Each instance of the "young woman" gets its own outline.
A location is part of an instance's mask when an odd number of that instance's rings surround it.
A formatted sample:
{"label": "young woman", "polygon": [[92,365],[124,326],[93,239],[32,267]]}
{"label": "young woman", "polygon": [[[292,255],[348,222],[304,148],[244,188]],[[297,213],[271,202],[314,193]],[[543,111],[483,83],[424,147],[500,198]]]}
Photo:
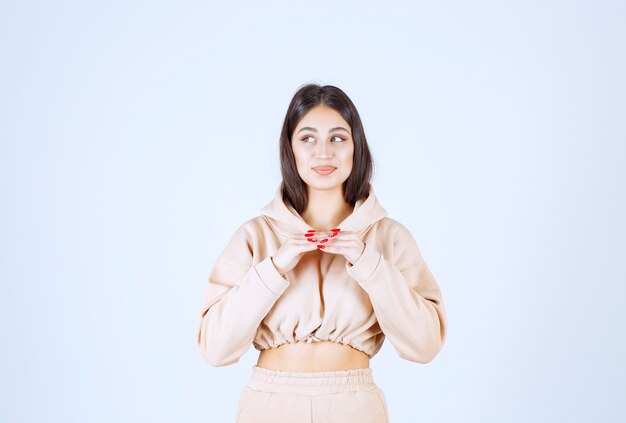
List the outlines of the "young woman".
{"label": "young woman", "polygon": [[349,97],[336,86],[307,84],[296,92],[288,108],[280,138],[280,151],[282,180],[272,201],[262,208],[259,216],[249,219],[240,226],[215,263],[209,277],[197,334],[197,343],[203,357],[215,367],[236,363],[252,344],[260,353],[249,382],[241,394],[236,420],[240,423],[321,422],[385,423],[390,421],[384,392],[374,383],[370,360],[380,349],[386,336],[401,358],[420,363],[430,362],[442,348],[446,334],[446,315],[440,289],[411,234],[405,226],[390,217],[379,203],[371,186],[372,160],[359,114]]}

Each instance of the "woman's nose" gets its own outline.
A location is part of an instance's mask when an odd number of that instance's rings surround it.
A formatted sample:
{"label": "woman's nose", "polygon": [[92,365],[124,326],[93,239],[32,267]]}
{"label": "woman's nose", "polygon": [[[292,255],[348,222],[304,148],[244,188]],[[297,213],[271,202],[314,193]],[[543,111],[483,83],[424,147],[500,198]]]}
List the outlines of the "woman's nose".
{"label": "woman's nose", "polygon": [[319,142],[317,145],[317,149],[316,153],[318,158],[328,158],[329,153],[330,155],[329,147],[327,142]]}

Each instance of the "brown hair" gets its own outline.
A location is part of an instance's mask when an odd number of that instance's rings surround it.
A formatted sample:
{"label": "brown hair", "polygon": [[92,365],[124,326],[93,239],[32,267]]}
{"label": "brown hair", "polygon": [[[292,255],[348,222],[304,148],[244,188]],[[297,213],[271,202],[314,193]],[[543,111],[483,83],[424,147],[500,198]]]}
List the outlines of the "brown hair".
{"label": "brown hair", "polygon": [[298,213],[302,213],[306,206],[308,199],[306,184],[301,178],[298,172],[291,144],[292,133],[302,118],[313,108],[319,105],[324,105],[337,111],[350,126],[354,143],[353,164],[351,173],[343,185],[344,198],[352,207],[360,198],[369,196],[370,182],[373,172],[373,163],[360,117],[355,106],[348,96],[340,88],[330,85],[321,86],[314,83],[309,83],[300,87],[294,95],[287,110],[280,136],[280,156],[282,180],[282,191],[283,197]]}

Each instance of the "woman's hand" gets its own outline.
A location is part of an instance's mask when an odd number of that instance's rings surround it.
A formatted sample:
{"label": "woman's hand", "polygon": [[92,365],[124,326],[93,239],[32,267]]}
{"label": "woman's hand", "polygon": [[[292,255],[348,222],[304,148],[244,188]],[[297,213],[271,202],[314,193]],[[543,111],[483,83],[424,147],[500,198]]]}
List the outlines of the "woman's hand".
{"label": "woman's hand", "polygon": [[284,275],[296,266],[305,253],[312,251],[317,249],[317,243],[322,239],[318,237],[316,231],[296,236],[292,236],[287,239],[275,253],[272,257],[272,262],[280,274]]}
{"label": "woman's hand", "polygon": [[317,248],[324,252],[343,255],[348,262],[352,265],[360,258],[365,248],[365,244],[361,240],[353,231],[341,231],[339,229],[321,233],[328,235],[320,240],[318,235]]}

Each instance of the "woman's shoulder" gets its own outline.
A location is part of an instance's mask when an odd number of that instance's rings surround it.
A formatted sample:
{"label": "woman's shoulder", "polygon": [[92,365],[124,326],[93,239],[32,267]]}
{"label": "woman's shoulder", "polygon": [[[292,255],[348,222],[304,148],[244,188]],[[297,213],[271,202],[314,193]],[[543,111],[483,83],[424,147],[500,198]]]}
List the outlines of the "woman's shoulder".
{"label": "woman's shoulder", "polygon": [[264,215],[256,215],[258,216],[251,217],[244,221],[240,226],[240,228],[253,229],[263,228],[267,226],[267,224],[263,216]]}
{"label": "woman's shoulder", "polygon": [[398,220],[388,216],[386,216],[377,221],[375,225],[377,231],[380,231],[389,236],[406,236],[407,234],[411,234],[411,232],[407,226]]}
{"label": "woman's shoulder", "polygon": [[[231,235],[229,240],[223,250],[222,254],[226,259],[236,263],[244,262],[248,258],[254,255],[260,244],[265,242],[268,226],[262,216],[255,216],[248,219],[239,224]],[[227,259],[230,257],[235,257],[232,259]]]}
{"label": "woman's shoulder", "polygon": [[249,218],[239,225],[236,231],[236,234],[241,237],[248,239],[248,240],[266,236],[270,233],[275,232],[267,218],[263,215],[257,215]]}
{"label": "woman's shoulder", "polygon": [[416,240],[411,230],[404,224],[395,218],[385,217],[376,223],[380,225],[376,233],[376,243],[385,254],[395,263],[402,268],[407,267],[414,263],[423,261],[423,257]]}

